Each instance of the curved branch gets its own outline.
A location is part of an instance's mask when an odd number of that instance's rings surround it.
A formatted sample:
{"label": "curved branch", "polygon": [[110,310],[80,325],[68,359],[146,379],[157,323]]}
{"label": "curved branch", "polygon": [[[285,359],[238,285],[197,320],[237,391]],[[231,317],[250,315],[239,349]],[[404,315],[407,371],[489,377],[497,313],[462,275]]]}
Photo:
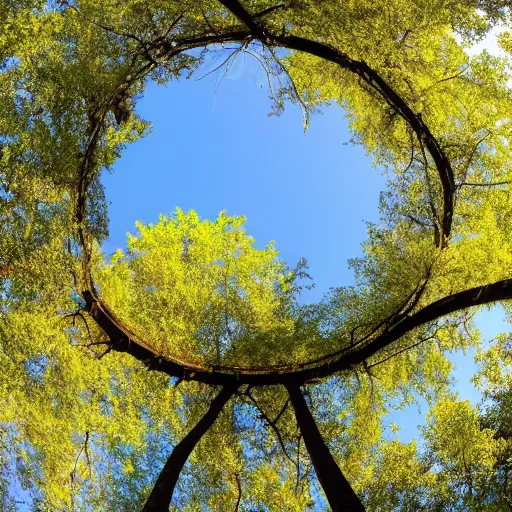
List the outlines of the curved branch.
{"label": "curved branch", "polygon": [[407,104],[393,88],[374,70],[363,61],[357,61],[338,51],[322,43],[291,35],[274,38],[276,42],[290,49],[306,52],[337,64],[341,67],[358,75],[365,82],[377,91],[400,116],[411,126],[419,141],[422,141],[430,154],[436,166],[443,190],[442,247],[446,247],[451,230],[456,186],[453,171],[449,160],[439,143],[423,120],[420,114],[415,114]]}
{"label": "curved branch", "polygon": [[[86,199],[94,161],[94,154],[101,130],[102,121],[109,109],[108,105],[91,115],[90,143],[83,157],[78,186],[76,218],[79,232],[79,241],[83,249],[83,264],[86,285],[83,294],[90,315],[109,337],[113,350],[128,352],[148,367],[182,379],[189,379],[211,384],[244,384],[261,385],[305,382],[312,379],[326,377],[336,372],[352,368],[413,329],[450,313],[474,306],[512,298],[511,280],[505,280],[483,287],[478,287],[446,297],[412,315],[390,318],[379,334],[377,330],[365,340],[356,340],[355,344],[315,360],[302,363],[260,367],[225,367],[220,365],[208,367],[190,364],[175,358],[165,357],[155,352],[151,344],[138,339],[123,324],[96,296],[90,273],[90,249],[84,224]],[[449,161],[437,141],[423,121],[420,114],[415,114],[391,86],[363,61],[353,60],[345,54],[325,44],[292,35],[271,36],[236,0],[221,0],[222,4],[246,24],[249,30],[236,30],[220,34],[207,34],[172,41],[160,40],[153,47],[156,59],[169,59],[189,49],[230,41],[249,41],[253,38],[258,38],[268,45],[280,46],[314,55],[334,63],[356,74],[383,97],[411,127],[430,153],[435,163],[443,186],[444,204],[441,245],[445,246],[451,227],[455,185]],[[155,64],[148,62],[130,75],[129,84],[151,70]]]}
{"label": "curved branch", "polygon": [[[219,2],[246,25],[249,30],[235,30],[224,33],[207,34],[194,37],[169,41],[163,38],[151,43],[141,42],[141,48],[145,54],[149,48],[161,51],[150,58],[150,62],[145,64],[143,68],[133,73],[130,78],[129,84],[150,72],[160,59],[169,59],[184,51],[204,46],[226,42],[241,42],[256,38],[268,46],[278,46],[311,54],[333,63],[357,75],[368,85],[380,94],[384,99],[409,125],[415,133],[419,141],[424,143],[436,166],[443,189],[443,203],[441,247],[446,247],[451,230],[456,186],[453,171],[449,160],[439,143],[423,120],[421,114],[414,113],[403,98],[373,69],[363,61],[354,60],[344,53],[326,44],[293,35],[272,35],[259,21],[259,15],[250,15],[238,0],[219,0]],[[119,34],[130,38],[131,34]],[[105,26],[105,30],[111,29]]]}
{"label": "curved branch", "polygon": [[313,379],[328,377],[337,372],[348,370],[353,368],[414,329],[450,314],[476,306],[512,299],[512,278],[486,285],[476,287],[444,297],[412,314],[406,315],[361,347],[349,352],[339,351],[302,364],[261,367],[236,367],[192,365],[174,358],[165,357],[155,352],[148,343],[143,342],[127,330],[105,306],[88,292],[84,292],[83,296],[86,302],[86,310],[110,339],[114,351],[127,352],[150,368],[182,379],[193,380],[209,384],[220,385],[248,384],[254,386],[277,384],[303,383]]}
{"label": "curved branch", "polygon": [[[207,45],[238,41],[244,41],[251,35],[246,31],[239,30],[218,34],[207,34],[189,38],[177,39],[171,42],[164,39],[149,43],[141,42],[141,48],[144,55],[148,52],[149,47],[159,52],[137,69],[131,69],[129,75],[122,80],[122,84],[112,97],[107,99],[103,104],[95,107],[88,115],[88,124],[87,129],[88,141],[79,166],[76,187],[73,191],[76,195],[74,199],[75,211],[74,215],[77,228],[77,236],[82,252],[83,288],[94,293],[94,286],[90,271],[91,249],[91,243],[85,225],[87,210],[87,200],[89,189],[95,174],[95,154],[99,145],[107,114],[124,94],[132,87],[135,82],[148,74],[159,64],[158,60],[168,60],[186,51]],[[128,38],[130,34],[119,34]],[[108,31],[110,27],[100,26]]]}
{"label": "curved branch", "polygon": [[150,47],[155,50],[160,49],[160,53],[152,56],[151,61],[142,68],[141,73],[135,72],[130,80],[139,79],[141,74],[147,74],[157,64],[159,59],[169,59],[187,50],[204,46],[226,42],[241,42],[256,38],[268,46],[278,46],[310,54],[336,64],[360,77],[363,81],[380,94],[384,99],[409,125],[415,133],[419,141],[424,143],[436,166],[443,189],[443,206],[441,246],[445,248],[451,231],[456,185],[450,162],[439,143],[423,120],[421,114],[415,114],[405,101],[378,73],[363,61],[357,61],[340,51],[326,44],[293,35],[273,35],[252,15],[236,0],[219,0],[219,2],[246,25],[249,30],[234,30],[230,32],[200,35],[200,36],[169,41],[165,39],[142,45],[142,49],[146,51]]}
{"label": "curved branch", "polygon": [[304,52],[322,58],[358,75],[361,79],[380,94],[386,101],[413,129],[419,141],[423,141],[436,166],[443,189],[443,212],[441,246],[445,247],[451,231],[456,186],[453,171],[449,160],[439,143],[423,120],[421,114],[414,113],[404,100],[375,70],[371,68],[363,61],[354,60],[347,55],[332,47],[323,43],[293,35],[270,35],[267,30],[250,15],[238,0],[218,0],[226,8],[248,27],[250,31],[264,43],[278,45],[289,49]]}

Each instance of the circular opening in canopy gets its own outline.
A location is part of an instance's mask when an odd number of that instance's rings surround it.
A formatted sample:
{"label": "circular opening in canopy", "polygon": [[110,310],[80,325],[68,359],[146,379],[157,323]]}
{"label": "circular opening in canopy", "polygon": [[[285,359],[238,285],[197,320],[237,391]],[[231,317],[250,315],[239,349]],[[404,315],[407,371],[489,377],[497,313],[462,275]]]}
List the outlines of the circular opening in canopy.
{"label": "circular opening in canopy", "polygon": [[[203,204],[212,211],[226,204],[240,210],[249,202],[249,219],[260,215],[256,208],[276,210],[277,236],[270,229],[267,238],[302,237],[304,246],[291,246],[295,261],[289,268],[278,253],[278,244],[259,245],[247,231],[246,219],[223,212],[215,219],[203,220],[193,211],[177,210],[151,224],[138,223],[136,232],[130,236],[126,250],[116,252],[109,262],[94,270],[94,277],[102,300],[132,338],[144,343],[155,353],[188,366],[237,371],[267,371],[293,369],[338,351],[347,341],[333,334],[332,318],[341,316],[328,301],[320,306],[322,291],[309,289],[319,275],[325,292],[336,277],[352,281],[335,266],[341,267],[364,235],[364,224],[358,221],[358,229],[342,224],[353,223],[349,216],[364,217],[371,199],[377,202],[380,180],[373,180],[364,201],[353,202],[351,188],[367,187],[369,177],[377,174],[369,165],[363,170],[359,167],[366,162],[360,150],[340,144],[349,139],[339,107],[331,107],[325,117],[317,117],[320,128],[313,126],[305,136],[297,111],[284,113],[280,118],[266,116],[272,102],[257,100],[256,105],[240,115],[223,106],[236,91],[247,102],[254,95],[254,76],[260,64],[245,64],[243,70],[250,80],[244,80],[236,69],[237,86],[226,80],[215,91],[214,112],[192,108],[187,124],[201,125],[201,117],[207,117],[205,122],[237,127],[243,119],[259,137],[245,152],[254,156],[241,163],[236,157],[228,163],[233,169],[231,174],[215,169],[221,174],[217,190],[202,190],[205,170],[197,182],[186,178],[194,172],[183,173],[181,165],[210,165],[209,161],[193,158],[194,142],[179,141],[183,126],[166,121],[169,116],[161,111],[167,100],[180,112],[181,89],[194,88],[189,99],[211,91],[217,80],[215,74],[195,83],[170,84],[170,92],[153,87],[142,101],[141,117],[158,120],[154,132],[143,141],[148,180],[165,183],[156,192],[156,200],[151,196],[151,208],[141,208],[140,187],[128,188],[126,182],[132,172],[135,184],[140,182],[140,161],[124,170],[122,160],[113,177],[107,176],[107,187],[116,187],[116,175],[123,179],[122,192],[117,198],[124,205],[135,205],[137,215],[155,218],[155,204],[160,198],[162,211],[172,202],[182,204]],[[245,184],[249,190],[256,175],[263,175],[264,180],[279,172],[283,175],[279,183],[280,188],[267,196],[277,205],[250,199],[253,190],[243,191]],[[245,141],[235,134],[204,143],[206,153],[213,147],[223,155]],[[229,186],[229,179],[235,179],[244,199],[233,202],[227,194],[215,202],[208,197]],[[171,165],[154,147],[169,140],[179,147],[183,160],[174,154]],[[262,172],[258,153],[270,152],[264,159],[274,170]],[[283,138],[283,149],[271,141],[288,129],[294,133]],[[162,174],[179,175],[170,183],[151,168],[160,165]],[[301,256],[311,257],[316,257],[316,266],[310,272]],[[278,222],[287,207],[290,211],[285,222]],[[325,185],[312,188],[318,179],[325,180]],[[253,173],[253,181],[240,177]],[[305,196],[307,201],[296,201],[299,195]],[[263,231],[256,220],[256,231]],[[251,96],[245,94],[252,84]],[[205,76],[200,68],[196,76]],[[303,236],[308,229],[313,236]],[[352,160],[349,154],[360,153]],[[327,145],[339,147],[332,151]]]}

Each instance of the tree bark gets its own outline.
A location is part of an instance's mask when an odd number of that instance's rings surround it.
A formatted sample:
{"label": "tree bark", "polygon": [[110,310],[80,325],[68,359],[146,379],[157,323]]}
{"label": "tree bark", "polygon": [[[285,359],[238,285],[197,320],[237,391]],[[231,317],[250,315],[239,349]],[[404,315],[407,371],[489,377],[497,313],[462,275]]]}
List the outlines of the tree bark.
{"label": "tree bark", "polygon": [[512,299],[512,277],[485,285],[472,288],[446,296],[405,317],[395,325],[379,334],[365,345],[348,352],[341,350],[299,365],[290,363],[289,367],[277,368],[271,366],[267,369],[250,367],[200,367],[175,359],[159,355],[152,348],[126,331],[119,321],[100,300],[96,299],[88,289],[81,294],[86,302],[85,309],[96,323],[110,338],[113,350],[127,353],[145,364],[147,368],[186,380],[192,380],[214,385],[243,385],[260,386],[278,384],[289,385],[306,382],[312,379],[327,377],[337,372],[350,370],[414,329],[453,313],[473,307]]}
{"label": "tree bark", "polygon": [[225,386],[213,400],[206,414],[201,418],[197,424],[173,450],[156,481],[151,493],[144,506],[141,512],[168,512],[172,498],[174,489],[182,469],[192,451],[202,437],[213,424],[225,405],[234,393],[237,387]]}
{"label": "tree bark", "polygon": [[315,421],[309,409],[301,391],[299,385],[286,385],[293,406],[298,424],[307,449],[311,458],[317,476],[333,512],[364,512],[365,509],[360,500],[351,487],[333,458],[319,431]]}

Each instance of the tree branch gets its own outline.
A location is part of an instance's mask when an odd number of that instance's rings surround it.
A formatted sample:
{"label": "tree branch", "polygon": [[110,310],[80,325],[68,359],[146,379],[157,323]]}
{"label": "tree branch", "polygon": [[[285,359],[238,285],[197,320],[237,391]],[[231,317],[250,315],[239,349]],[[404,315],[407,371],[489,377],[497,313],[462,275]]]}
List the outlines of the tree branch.
{"label": "tree branch", "polygon": [[240,478],[238,473],[235,473],[235,478],[237,486],[238,493],[237,500],[235,505],[234,512],[238,512],[239,510],[240,505],[242,497],[242,488]]}
{"label": "tree branch", "polygon": [[367,366],[368,369],[374,368],[374,367],[379,365],[399,355],[404,352],[411,350],[411,349],[416,347],[425,342],[434,338],[434,336],[429,336],[425,338],[422,338],[418,341],[402,349],[401,349],[394,353],[377,362]]}
{"label": "tree branch", "polygon": [[288,453],[283,440],[279,429],[277,426],[277,422],[288,406],[289,400],[286,401],[280,413],[279,413],[273,422],[260,407],[258,403],[250,393],[248,389],[245,394],[256,408],[259,412],[262,419],[271,427],[275,434],[278,440],[280,446],[283,452],[287,459],[295,465],[295,462]]}
{"label": "tree branch", "polygon": [[126,352],[145,364],[147,368],[163,372],[171,376],[217,385],[233,384],[259,386],[274,384],[304,383],[310,380],[327,377],[337,372],[350,370],[414,329],[450,314],[476,306],[512,299],[512,277],[490,284],[476,287],[449,295],[436,301],[414,313],[404,317],[388,329],[383,331],[365,345],[350,352],[335,352],[312,361],[308,361],[301,364],[290,364],[262,367],[213,366],[209,367],[193,365],[175,358],[165,357],[155,353],[150,344],[139,340],[127,330],[105,306],[88,292],[84,292],[83,296],[87,304],[86,309],[99,326],[113,342],[112,347],[114,351]]}
{"label": "tree branch", "polygon": [[363,61],[357,61],[327,44],[293,35],[271,35],[264,26],[255,20],[241,4],[238,0],[219,0],[227,9],[248,27],[252,34],[260,39],[263,43],[274,44],[293,50],[301,51],[322,58],[356,74],[371,87],[376,90],[397,113],[411,126],[419,141],[423,141],[435,163],[443,189],[443,199],[442,238],[444,246],[451,231],[455,191],[455,180],[452,168],[449,160],[439,143],[423,120],[421,114],[415,114],[399,94],[374,70]]}
{"label": "tree branch", "polygon": [[491,187],[496,186],[507,185],[512,184],[512,181],[498,181],[500,182],[479,183],[464,182],[459,184],[458,183],[458,187],[466,186],[481,187]]}
{"label": "tree branch", "polygon": [[277,4],[279,5],[272,6],[265,9],[253,15],[252,17],[257,19],[265,16],[275,11],[282,9],[288,9],[292,6],[285,4]]}
{"label": "tree branch", "polygon": [[[78,238],[83,251],[83,265],[85,280],[83,295],[90,315],[109,337],[113,350],[127,352],[150,368],[183,379],[190,379],[212,384],[251,384],[256,386],[281,383],[302,382],[331,375],[336,372],[352,368],[413,329],[443,316],[469,307],[512,298],[511,280],[506,280],[451,295],[428,306],[413,315],[407,315],[398,322],[392,317],[382,332],[374,331],[361,348],[361,340],[355,340],[354,350],[348,352],[346,348],[313,361],[309,361],[299,364],[286,364],[263,367],[210,366],[192,365],[176,358],[164,357],[154,351],[152,344],[138,339],[97,299],[90,273],[90,241],[84,225],[86,197],[94,168],[94,154],[109,105],[90,113],[89,140],[81,165],[76,195],[76,220],[78,227]],[[221,34],[206,34],[193,37],[159,42],[160,53],[155,58],[169,59],[186,50],[227,41],[247,41],[253,38],[259,38],[266,43],[308,53],[326,59],[357,75],[380,94],[410,126],[432,156],[442,183],[444,200],[442,223],[442,234],[445,239],[450,233],[455,185],[450,164],[439,144],[422,119],[420,114],[415,114],[390,85],[363,61],[355,61],[342,52],[323,43],[291,35],[270,35],[260,23],[236,0],[224,0],[220,2],[246,24],[249,30],[236,30]],[[130,77],[130,82],[151,69],[152,63],[147,63]]]}
{"label": "tree branch", "polygon": [[168,510],[171,502],[175,486],[177,482],[182,469],[186,462],[190,454],[202,437],[209,429],[217,418],[225,405],[233,395],[237,387],[225,386],[213,400],[206,414],[201,418],[197,424],[173,450],[159,475],[150,495],[147,500],[141,512],[160,512]]}

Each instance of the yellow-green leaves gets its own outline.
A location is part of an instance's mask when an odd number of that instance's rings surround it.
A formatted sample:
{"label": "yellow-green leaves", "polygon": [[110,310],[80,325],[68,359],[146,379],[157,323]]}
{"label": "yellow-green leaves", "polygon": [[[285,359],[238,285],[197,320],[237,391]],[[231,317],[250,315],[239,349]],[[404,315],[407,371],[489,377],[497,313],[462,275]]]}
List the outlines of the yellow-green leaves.
{"label": "yellow-green leaves", "polygon": [[[82,257],[93,246],[92,272],[100,296],[135,335],[160,354],[215,370],[222,365],[258,367],[283,363],[293,367],[329,353],[362,347],[406,323],[412,314],[448,295],[510,277],[512,270],[512,194],[510,61],[485,53],[471,57],[466,50],[497,22],[510,22],[505,0],[396,0],[298,1],[244,0],[242,4],[267,30],[261,47],[242,22],[216,1],[138,0],[85,0],[49,2],[24,0],[0,4],[0,390],[4,401],[0,416],[0,504],[12,509],[4,481],[9,477],[27,489],[33,510],[135,511],[147,495],[168,452],[204,414],[215,390],[194,382],[179,382],[145,369],[144,363],[112,350],[112,343],[81,308]],[[200,46],[215,39],[279,58],[289,73],[280,101],[292,91],[309,107],[335,101],[344,108],[355,138],[388,173],[389,184],[381,199],[382,223],[369,226],[362,257],[354,259],[355,286],[333,289],[318,305],[301,305],[298,298],[305,262],[289,270],[272,243],[260,247],[244,228],[245,219],[221,213],[216,220],[203,220],[193,211],[176,210],[150,226],[138,223],[125,251],[118,250],[107,263],[98,246],[108,233],[108,217],[101,175],[115,164],[124,148],[149,132],[149,125],[137,116],[137,102],[150,78],[161,84],[194,70],[208,55]],[[478,356],[482,366],[478,379],[488,401],[486,410],[456,400],[450,387],[452,365],[445,353],[480,345],[468,310],[422,324],[342,374],[304,386],[307,400],[333,455],[371,510],[499,510],[511,494],[508,482],[511,456],[510,339],[506,334]],[[301,511],[315,508],[319,492],[285,389],[280,387],[242,387],[195,450],[181,477],[173,508],[186,511],[265,510]],[[403,407],[422,396],[431,408],[422,442],[402,444],[383,422],[390,409]],[[291,37],[305,38],[342,58],[360,60],[358,74],[307,55],[281,51]],[[435,154],[446,156],[453,171],[453,219],[450,238],[440,243],[446,195]],[[505,52],[511,53],[509,26],[498,39]],[[393,94],[382,95],[383,79]]]}
{"label": "yellow-green leaves", "polygon": [[495,453],[497,449],[497,444],[493,437],[493,432],[487,429],[481,430],[477,411],[473,409],[468,401],[462,402],[440,402],[431,412],[429,416],[429,423],[424,434],[430,450],[434,451],[441,464],[461,473],[465,473],[469,476],[474,473],[492,468],[495,461]]}
{"label": "yellow-green leaves", "polygon": [[161,216],[160,221],[153,225],[137,224],[138,234],[129,236],[127,253],[117,252],[111,260],[111,264],[99,269],[98,276],[102,297],[131,328],[159,352],[192,362],[242,365],[272,363],[286,357],[301,357],[290,352],[289,340],[293,337],[294,325],[289,292],[292,275],[286,268],[272,244],[258,250],[253,238],[245,232],[243,217],[230,217],[223,213],[214,221],[201,221],[194,211],[186,213],[178,209],[171,217]]}

